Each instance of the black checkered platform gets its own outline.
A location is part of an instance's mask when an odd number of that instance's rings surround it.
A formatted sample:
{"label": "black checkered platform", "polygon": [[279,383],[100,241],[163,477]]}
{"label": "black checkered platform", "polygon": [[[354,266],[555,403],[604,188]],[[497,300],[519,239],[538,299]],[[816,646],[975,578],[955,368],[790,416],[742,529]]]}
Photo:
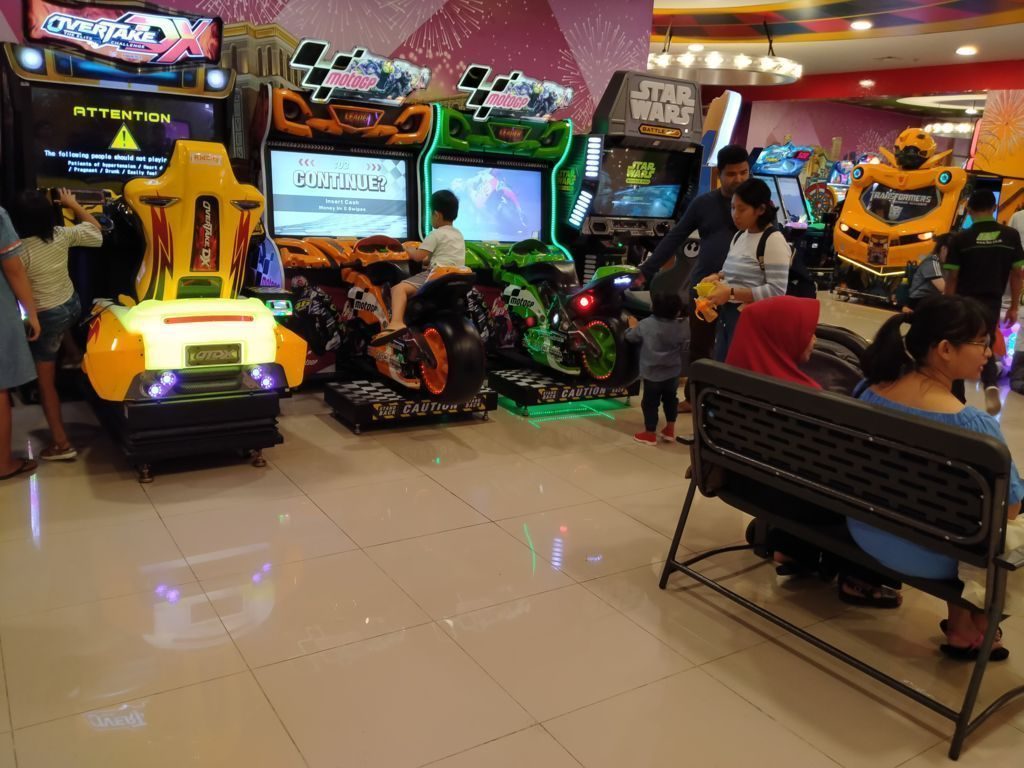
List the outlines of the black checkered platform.
{"label": "black checkered platform", "polygon": [[497,408],[497,391],[485,388],[467,402],[457,404],[441,402],[429,395],[409,390],[382,379],[368,378],[357,378],[352,380],[332,382],[325,387],[324,394],[325,400],[332,409],[336,418],[357,433],[368,427],[406,426],[412,422],[420,422],[445,418],[470,416],[474,414],[485,414]]}
{"label": "black checkered platform", "polygon": [[623,398],[640,394],[640,380],[626,386],[612,387],[587,379],[559,375],[555,372],[526,368],[517,368],[488,371],[488,385],[499,394],[510,399],[519,407],[612,398]]}

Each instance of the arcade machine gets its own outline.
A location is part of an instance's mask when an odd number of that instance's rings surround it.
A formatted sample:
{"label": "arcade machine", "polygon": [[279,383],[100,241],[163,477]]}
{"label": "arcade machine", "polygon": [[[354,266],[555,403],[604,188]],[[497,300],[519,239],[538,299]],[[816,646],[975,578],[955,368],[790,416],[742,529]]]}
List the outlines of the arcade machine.
{"label": "arcade machine", "polygon": [[324,397],[340,420],[358,432],[365,426],[395,425],[432,417],[483,414],[497,407],[497,394],[482,388],[485,353],[476,331],[466,322],[465,296],[473,286],[472,273],[432,279],[410,302],[408,336],[380,347],[368,345],[374,334],[387,324],[391,284],[409,276],[409,259],[400,243],[419,239],[420,188],[415,162],[431,132],[432,106],[406,103],[407,96],[428,84],[429,71],[405,61],[382,58],[362,49],[329,57],[326,42],[303,40],[292,57],[292,66],[305,72],[303,92],[265,86],[257,110],[263,116],[260,179],[267,198],[266,229],[270,234],[252,266],[257,287],[250,292],[269,304],[292,303],[295,312],[286,323],[309,342],[306,370],[330,379]]}
{"label": "arcade machine", "polygon": [[[83,361],[91,399],[128,459],[139,467],[141,481],[151,481],[150,463],[167,458],[228,450],[250,451],[255,465],[262,465],[261,449],[283,441],[276,427],[279,396],[302,378],[291,357],[305,345],[277,326],[261,303],[237,300],[251,227],[263,204],[257,189],[236,183],[224,146],[214,142],[225,134],[224,98],[231,92],[235,73],[219,68],[220,20],[144,7],[62,5],[32,0],[27,6],[26,45],[5,45],[4,84],[11,108],[4,116],[4,153],[17,161],[4,163],[5,193],[24,187],[68,186],[87,204],[107,214],[104,250],[89,255],[92,268],[73,275],[85,306],[94,306]],[[114,27],[124,32],[112,37],[95,31]],[[111,203],[113,196],[123,191],[126,197]]]}
{"label": "arcade machine", "polygon": [[[565,187],[563,210],[572,212],[560,223],[564,241],[569,243],[583,280],[589,280],[600,267],[615,264],[638,264],[670,230],[681,215],[701,173],[701,123],[699,86],[694,83],[637,72],[618,71],[613,75],[595,113],[593,133],[574,137],[569,157],[560,175],[560,184]],[[638,119],[640,93],[647,94],[650,100],[646,119]]]}
{"label": "arcade machine", "polygon": [[[970,190],[981,188],[990,189],[995,194],[997,201],[996,219],[1006,225],[1014,213],[1024,208],[1024,152],[1020,151],[1017,141],[1001,140],[1009,124],[1014,131],[1019,128],[1019,120],[1009,119],[1006,125],[999,125],[999,121],[983,118],[976,123],[970,150],[970,156],[965,167],[969,176],[968,186]],[[970,225],[968,218],[962,215],[957,215],[963,229]]]}
{"label": "arcade machine", "polygon": [[[434,135],[421,163],[425,204],[433,190],[450,189],[461,199],[457,226],[467,240],[467,265],[474,269],[483,306],[478,308],[490,350],[500,362],[488,371],[488,384],[522,409],[535,405],[629,396],[638,392],[636,353],[626,341],[623,295],[638,274],[634,267],[608,266],[598,269],[592,279],[581,286],[574,261],[558,238],[558,174],[567,161],[572,135],[571,121],[548,119],[552,113],[570,103],[572,91],[554,83],[532,79],[517,71],[492,78],[489,66],[468,66],[457,87],[469,94],[464,110],[435,105]],[[425,205],[422,221],[429,222],[430,212]]]}
{"label": "arcade machine", "polygon": [[796,146],[788,142],[781,145],[773,145],[752,153],[751,175],[766,182],[771,190],[773,201],[778,208],[778,225],[794,247],[794,263],[802,264],[811,274],[822,275],[828,272],[829,245],[825,237],[827,228],[825,222],[815,218],[808,200],[804,193],[804,185],[811,163],[821,163],[822,149],[809,146]]}
{"label": "arcade machine", "polygon": [[836,292],[840,298],[856,297],[893,307],[897,302],[897,290],[904,278],[908,264],[915,263],[932,250],[934,237],[951,230],[968,177],[963,169],[940,165],[951,155],[951,150],[937,154],[934,139],[919,128],[908,128],[896,139],[895,152],[879,148],[885,163],[856,165],[851,175],[851,185],[834,234],[834,245],[842,268]]}

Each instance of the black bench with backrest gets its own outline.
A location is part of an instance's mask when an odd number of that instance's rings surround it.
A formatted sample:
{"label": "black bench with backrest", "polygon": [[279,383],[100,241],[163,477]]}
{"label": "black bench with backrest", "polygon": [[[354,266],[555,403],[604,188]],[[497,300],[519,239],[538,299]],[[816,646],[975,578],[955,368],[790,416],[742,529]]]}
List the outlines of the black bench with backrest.
{"label": "black bench with backrest", "polygon": [[[662,589],[677,570],[956,723],[949,756],[956,760],[966,736],[1004,704],[1024,692],[1024,686],[1006,692],[973,720],[972,714],[1005,601],[1007,573],[1024,567],[1024,548],[1003,555],[1010,459],[1006,446],[994,439],[863,403],[852,398],[791,384],[708,361],[699,361],[690,372],[691,399],[694,406],[693,474],[660,584]],[[767,525],[793,534],[839,557],[947,601],[960,601],[961,582],[918,579],[887,569],[855,544],[844,524],[816,526],[803,523],[821,509],[858,520],[900,536],[927,549],[988,570],[986,613],[990,623],[960,709],[955,710],[797,627],[694,569],[695,564],[719,553],[747,548],[743,546],[723,547],[679,561],[676,555],[697,490],[755,517],[758,527]]]}

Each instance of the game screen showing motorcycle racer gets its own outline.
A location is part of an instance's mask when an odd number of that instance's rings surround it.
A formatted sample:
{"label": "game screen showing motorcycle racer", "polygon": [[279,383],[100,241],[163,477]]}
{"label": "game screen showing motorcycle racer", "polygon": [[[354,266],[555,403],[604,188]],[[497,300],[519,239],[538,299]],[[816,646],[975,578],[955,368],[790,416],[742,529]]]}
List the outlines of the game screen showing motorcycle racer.
{"label": "game screen showing motorcycle racer", "polygon": [[459,214],[455,225],[469,241],[513,243],[528,239],[542,239],[543,175],[542,171],[443,163],[432,163],[432,191],[449,189],[459,198]]}
{"label": "game screen showing motorcycle racer", "polygon": [[934,186],[911,190],[894,189],[883,184],[875,183],[865,189],[861,196],[861,204],[872,216],[887,224],[898,224],[922,217],[940,205],[942,198],[941,192]]}
{"label": "game screen showing motorcycle racer", "polygon": [[38,186],[81,188],[85,186],[111,187],[111,180],[127,181],[133,178],[159,176],[165,169],[175,143],[178,139],[215,140],[218,124],[216,108],[213,103],[132,93],[97,92],[36,86],[31,91],[33,165]]}
{"label": "game screen showing motorcycle racer", "polygon": [[605,151],[602,162],[599,183],[592,210],[595,215],[643,218],[670,218],[674,215],[681,190],[680,179],[688,178],[687,157],[691,160],[696,156],[633,148],[617,147]]}
{"label": "game screen showing motorcycle racer", "polygon": [[381,234],[404,241],[409,235],[407,188],[408,163],[405,159],[295,151],[272,149],[269,160],[269,176],[272,204],[270,208],[271,228],[274,236],[302,237],[319,236],[366,237]]}

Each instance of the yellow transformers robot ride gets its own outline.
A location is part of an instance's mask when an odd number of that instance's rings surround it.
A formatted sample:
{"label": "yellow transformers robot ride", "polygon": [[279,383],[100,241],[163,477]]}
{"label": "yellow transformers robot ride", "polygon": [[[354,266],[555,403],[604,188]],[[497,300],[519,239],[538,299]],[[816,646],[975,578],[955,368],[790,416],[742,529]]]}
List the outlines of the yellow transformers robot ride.
{"label": "yellow transformers robot ride", "polygon": [[936,154],[936,145],[932,136],[917,128],[908,128],[900,134],[895,143],[895,153],[880,147],[880,152],[886,164],[861,164],[854,168],[848,193],[834,233],[834,247],[841,266],[837,292],[842,298],[854,295],[895,303],[896,290],[905,275],[908,264],[915,263],[932,251],[934,237],[950,231],[957,212],[960,196],[968,178],[963,169],[939,165],[950,156],[951,150]]}
{"label": "yellow transformers robot ride", "polygon": [[[83,367],[99,401],[124,406],[112,410],[126,453],[145,465],[153,459],[226,448],[259,449],[282,441],[276,430],[277,394],[302,382],[306,342],[280,324],[262,300],[240,297],[251,233],[262,212],[265,199],[255,187],[237,182],[223,144],[181,140],[176,143],[165,172],[157,178],[132,180],[125,186],[124,197],[137,216],[145,235],[145,253],[135,281],[135,296],[97,302],[88,336]],[[252,438],[254,419],[262,424],[264,438]],[[268,419],[274,439],[266,441]]]}

